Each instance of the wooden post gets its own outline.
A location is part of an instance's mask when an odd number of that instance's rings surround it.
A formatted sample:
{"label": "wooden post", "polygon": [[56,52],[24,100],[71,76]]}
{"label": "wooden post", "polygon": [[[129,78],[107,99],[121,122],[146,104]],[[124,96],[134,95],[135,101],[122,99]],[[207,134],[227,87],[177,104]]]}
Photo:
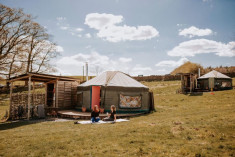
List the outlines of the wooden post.
{"label": "wooden post", "polygon": [[11,82],[10,91],[10,100],[9,113],[9,118],[12,118],[12,114],[11,116],[12,110],[12,100],[13,86],[14,82]]}
{"label": "wooden post", "polygon": [[47,83],[44,83],[45,87],[45,106],[44,107],[48,106],[47,105]]}
{"label": "wooden post", "polygon": [[28,113],[27,117],[28,121],[30,117],[30,108],[31,98],[30,93],[31,95],[31,76],[29,76],[28,87]]}
{"label": "wooden post", "polygon": [[52,83],[54,84],[53,95],[53,100],[52,98],[53,102],[52,106],[55,107],[56,99],[56,88],[55,90],[56,86],[56,82]]}
{"label": "wooden post", "polygon": [[212,84],[212,80],[211,83],[211,92],[213,92]]}
{"label": "wooden post", "polygon": [[58,80],[56,80],[56,96],[55,94],[56,98],[56,102],[55,107],[58,107]]}
{"label": "wooden post", "polygon": [[183,74],[181,74],[181,92],[184,93],[184,87]]}
{"label": "wooden post", "polygon": [[33,102],[32,100],[34,106],[35,104],[35,82],[33,80]]}
{"label": "wooden post", "polygon": [[190,73],[190,93],[192,93],[192,75]]}

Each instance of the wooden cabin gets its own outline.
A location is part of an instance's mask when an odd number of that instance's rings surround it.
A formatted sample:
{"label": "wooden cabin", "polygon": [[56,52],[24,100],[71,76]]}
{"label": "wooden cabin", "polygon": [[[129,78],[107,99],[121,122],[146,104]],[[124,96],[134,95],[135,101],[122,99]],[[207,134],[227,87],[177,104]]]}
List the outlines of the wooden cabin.
{"label": "wooden cabin", "polygon": [[[19,105],[22,105],[25,110],[29,110],[27,112],[27,116],[29,119],[30,115],[30,106],[41,105],[43,105],[45,109],[49,111],[52,110],[72,109],[75,107],[77,99],[77,87],[80,83],[80,80],[68,77],[51,75],[35,73],[25,73],[27,74],[20,75],[16,77],[14,77],[8,80],[11,84],[10,93],[10,117],[14,117],[15,115],[15,111]],[[18,94],[13,94],[13,89],[15,80],[16,81],[27,81],[28,83],[28,93],[24,93],[20,95]],[[35,85],[36,81],[37,83],[39,82],[44,83],[45,89],[45,93],[39,94],[35,93]],[[31,91],[31,85],[33,89]]]}
{"label": "wooden cabin", "polygon": [[189,93],[193,92],[196,86],[195,83],[196,85],[196,76],[194,74],[190,73],[180,73],[177,75],[181,75],[181,91],[182,93],[186,93],[191,92]]}

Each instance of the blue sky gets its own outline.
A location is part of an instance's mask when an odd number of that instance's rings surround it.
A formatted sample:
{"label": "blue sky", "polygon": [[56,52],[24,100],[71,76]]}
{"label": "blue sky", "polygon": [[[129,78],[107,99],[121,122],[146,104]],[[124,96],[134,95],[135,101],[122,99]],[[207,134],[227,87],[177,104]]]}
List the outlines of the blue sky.
{"label": "blue sky", "polygon": [[25,12],[37,17],[35,20],[45,27],[52,36],[52,40],[58,44],[61,54],[53,63],[57,68],[59,73],[63,75],[82,75],[82,67],[87,60],[89,64],[89,74],[94,75],[103,71],[110,70],[119,70],[132,75],[157,75],[170,73],[173,69],[187,61],[199,63],[204,66],[235,66],[235,0],[82,0],[0,0],[0,3],[13,8],[23,8]]}

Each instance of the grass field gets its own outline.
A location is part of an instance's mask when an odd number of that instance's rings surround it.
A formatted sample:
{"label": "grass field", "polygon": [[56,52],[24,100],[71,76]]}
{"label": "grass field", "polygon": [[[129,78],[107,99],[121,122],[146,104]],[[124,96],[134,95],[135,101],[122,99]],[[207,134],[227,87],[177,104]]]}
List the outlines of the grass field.
{"label": "grass field", "polygon": [[[188,95],[176,94],[175,90],[180,87],[180,81],[171,81],[167,82],[143,82],[154,92],[156,112],[135,118],[131,118],[129,122],[118,123],[114,124],[88,125],[74,125],[73,121],[67,122],[30,122],[4,123],[0,124],[0,156],[106,156],[110,157],[115,156],[205,156],[235,156],[235,90],[221,91],[212,93],[206,93],[194,95]],[[1,103],[0,112],[4,111],[7,104]]]}

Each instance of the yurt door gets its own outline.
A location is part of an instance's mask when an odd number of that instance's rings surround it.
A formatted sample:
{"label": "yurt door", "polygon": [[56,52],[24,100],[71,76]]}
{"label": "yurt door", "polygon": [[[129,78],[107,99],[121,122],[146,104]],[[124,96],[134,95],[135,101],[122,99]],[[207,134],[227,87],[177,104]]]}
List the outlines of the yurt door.
{"label": "yurt door", "polygon": [[92,97],[91,95],[91,107],[93,110],[93,108],[96,104],[99,108],[100,106],[100,91],[101,87],[99,86],[92,86],[91,93]]}

